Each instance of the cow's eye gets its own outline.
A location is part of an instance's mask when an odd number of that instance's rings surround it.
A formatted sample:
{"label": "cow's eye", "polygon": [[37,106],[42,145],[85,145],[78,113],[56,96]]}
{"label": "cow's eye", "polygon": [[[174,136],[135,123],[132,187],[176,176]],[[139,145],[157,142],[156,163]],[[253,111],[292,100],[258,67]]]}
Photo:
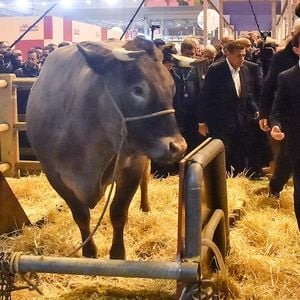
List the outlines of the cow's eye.
{"label": "cow's eye", "polygon": [[142,88],[140,86],[137,86],[133,87],[133,93],[137,96],[143,96],[144,92]]}

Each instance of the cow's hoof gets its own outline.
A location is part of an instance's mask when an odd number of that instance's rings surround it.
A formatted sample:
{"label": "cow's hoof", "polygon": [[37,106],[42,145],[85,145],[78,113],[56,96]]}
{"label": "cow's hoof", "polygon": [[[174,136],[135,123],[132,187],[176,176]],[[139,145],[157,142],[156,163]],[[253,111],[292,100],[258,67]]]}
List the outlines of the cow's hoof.
{"label": "cow's hoof", "polygon": [[96,246],[94,244],[93,246],[87,247],[87,246],[83,248],[83,252],[82,253],[84,257],[91,258],[97,258],[98,256],[98,251]]}
{"label": "cow's hoof", "polygon": [[140,206],[140,210],[145,213],[149,213],[150,211],[150,206]]}
{"label": "cow's hoof", "polygon": [[110,251],[110,259],[114,259],[125,260],[126,258],[125,252],[121,251],[120,252],[116,251]]}

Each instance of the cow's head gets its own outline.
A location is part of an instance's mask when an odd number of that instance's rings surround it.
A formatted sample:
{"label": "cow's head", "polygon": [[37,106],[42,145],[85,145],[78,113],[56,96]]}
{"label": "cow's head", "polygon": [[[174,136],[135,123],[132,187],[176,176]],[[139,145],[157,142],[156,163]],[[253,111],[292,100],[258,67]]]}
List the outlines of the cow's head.
{"label": "cow's head", "polygon": [[[166,110],[172,109],[172,101],[175,89],[173,79],[162,63],[162,53],[154,47],[153,43],[143,38],[136,38],[135,40],[125,43],[117,41],[108,42],[104,45],[95,43],[82,43],[78,44],[79,51],[83,54],[87,63],[99,76],[105,83],[106,98],[111,98],[116,104],[125,118],[142,116]],[[174,113],[171,113],[149,118],[126,122],[127,128],[127,134],[126,149],[134,152],[138,151],[148,155],[151,159],[166,162],[172,162],[179,159],[183,154],[186,148],[186,144],[178,130],[175,118]]]}

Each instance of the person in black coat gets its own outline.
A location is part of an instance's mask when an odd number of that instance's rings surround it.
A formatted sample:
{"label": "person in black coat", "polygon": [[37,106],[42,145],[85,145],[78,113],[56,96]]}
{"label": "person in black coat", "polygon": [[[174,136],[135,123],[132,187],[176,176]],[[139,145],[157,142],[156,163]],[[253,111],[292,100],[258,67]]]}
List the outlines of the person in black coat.
{"label": "person in black coat", "polygon": [[[191,151],[203,141],[198,131],[198,118],[197,114],[199,107],[200,88],[202,78],[200,71],[202,65],[201,61],[207,61],[204,59],[199,61],[195,56],[196,45],[192,38],[186,38],[181,45],[181,56],[172,55],[173,57],[178,58],[178,62],[170,71],[175,83],[176,91],[173,100],[173,105],[175,112],[176,120],[180,131],[187,143],[187,153]],[[201,66],[196,66],[200,63]]]}
{"label": "person in black coat", "polygon": [[[253,150],[248,152],[248,165],[247,176],[252,179],[257,179],[263,176],[263,168],[269,164],[271,151],[269,145],[268,139],[266,133],[260,130],[258,122],[258,118],[254,118],[250,123],[247,133],[248,146]],[[246,52],[246,56],[243,64],[248,67],[251,77],[251,83],[253,87],[253,93],[254,99],[257,105],[259,105],[259,99],[261,92],[263,81],[263,74],[262,69],[260,65],[251,61],[252,53],[252,45],[251,41],[247,38],[240,38],[236,40],[242,43],[245,47]]]}
{"label": "person in black coat", "polygon": [[[279,51],[274,55],[269,72],[263,86],[259,106],[259,124],[262,131],[269,132],[270,130],[269,121],[269,117],[277,88],[277,82],[279,74],[295,65],[298,61],[298,55],[293,50],[291,40],[284,49]],[[288,157],[286,155],[284,142],[277,143],[272,144],[272,146],[275,164],[273,173],[269,183],[269,195],[278,198],[284,186],[287,182],[291,175],[291,168]],[[297,19],[294,24],[292,35],[300,31],[300,19]]]}
{"label": "person in black coat", "polygon": [[231,41],[226,44],[226,59],[212,64],[207,73],[203,93],[203,100],[200,111],[199,133],[205,136],[209,135],[215,138],[219,138],[224,142],[226,153],[226,165],[227,171],[231,171],[231,167],[233,167],[235,176],[246,168],[246,160],[248,148],[246,140],[249,120],[255,117],[258,109],[253,96],[253,88],[250,83],[251,77],[249,70],[243,63],[246,54],[244,45],[236,41]]}
{"label": "person in black coat", "polygon": [[[300,79],[300,70],[299,61],[295,66],[280,74],[278,80],[278,89],[270,117],[272,127],[271,136],[277,140],[281,140],[286,139],[286,150],[289,156],[291,164],[294,184],[294,207],[299,229],[300,231],[300,85],[299,87]],[[294,51],[300,58],[300,32],[295,35],[291,43]]]}
{"label": "person in black coat", "polygon": [[0,73],[13,73],[14,71],[14,67],[12,61],[12,55],[10,47],[7,41],[0,41]]}

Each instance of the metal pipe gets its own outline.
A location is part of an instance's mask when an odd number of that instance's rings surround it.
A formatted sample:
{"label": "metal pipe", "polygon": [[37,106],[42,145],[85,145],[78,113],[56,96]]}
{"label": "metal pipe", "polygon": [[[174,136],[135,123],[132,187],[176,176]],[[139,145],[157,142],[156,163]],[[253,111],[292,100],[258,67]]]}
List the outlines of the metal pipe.
{"label": "metal pipe", "polygon": [[67,274],[86,275],[111,276],[122,277],[148,278],[161,279],[171,279],[183,281],[195,281],[199,280],[198,270],[199,266],[198,263],[188,262],[153,262],[135,261],[113,260],[104,260],[84,258],[72,258],[20,255],[16,254],[11,256],[10,267],[10,272],[15,273],[19,272],[24,273],[30,272],[45,273]]}
{"label": "metal pipe", "polygon": [[185,197],[185,238],[186,236],[185,245],[185,257],[189,258],[193,257],[200,256],[201,242],[202,219],[201,218],[201,190],[203,174],[203,168],[199,164],[193,163],[188,168],[186,172],[185,183],[185,189],[184,193]]}
{"label": "metal pipe", "polygon": [[206,147],[200,150],[202,151],[197,152],[192,158],[192,160],[200,164],[203,168],[207,166],[217,155],[224,151],[224,146],[221,140],[217,139],[213,139],[212,141],[205,146]]}
{"label": "metal pipe", "polygon": [[[203,233],[205,238],[209,238],[213,239],[215,230],[218,229],[219,236],[214,237],[224,258],[229,247],[229,231],[228,214],[226,178],[225,165],[224,146],[221,140],[213,140],[190,158],[191,163],[187,168],[185,176],[185,185],[184,189],[185,209],[186,214],[185,223],[185,256],[188,257],[204,256],[201,245],[201,240]],[[204,208],[205,203],[208,209],[211,209],[214,213],[209,220],[202,219],[203,215],[201,212]],[[205,199],[202,199],[201,191],[203,179],[205,187]],[[207,223],[208,237],[203,231],[203,227]],[[221,218],[223,220],[221,225],[217,228]],[[203,175],[205,171],[205,176]]]}
{"label": "metal pipe", "polygon": [[[216,229],[219,228],[219,234],[218,238],[223,240],[218,244],[223,257],[224,259],[226,255],[226,253],[224,253],[226,249],[226,234],[224,218],[224,214],[223,210],[219,209],[218,209],[216,210],[215,210],[212,216],[209,221],[203,229],[201,238],[211,240],[213,240],[216,235]],[[206,246],[202,246],[201,249],[201,253],[204,258],[209,247]]]}

